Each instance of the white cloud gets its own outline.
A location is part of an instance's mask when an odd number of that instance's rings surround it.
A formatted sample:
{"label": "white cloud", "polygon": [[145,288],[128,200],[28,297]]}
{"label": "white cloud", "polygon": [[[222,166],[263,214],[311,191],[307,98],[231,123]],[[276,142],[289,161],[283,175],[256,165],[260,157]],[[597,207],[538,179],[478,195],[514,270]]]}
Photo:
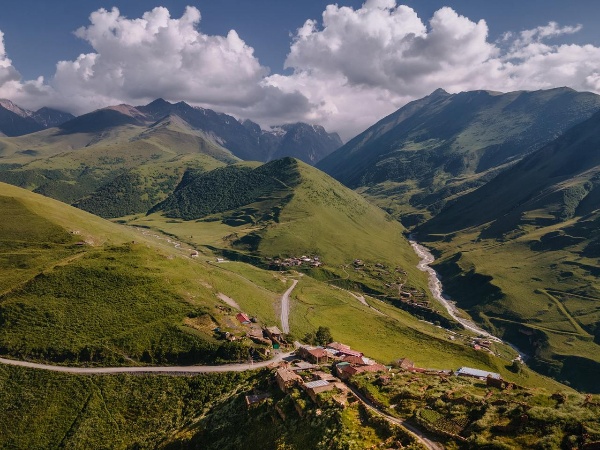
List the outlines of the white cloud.
{"label": "white cloud", "polygon": [[285,65],[295,71],[291,76],[270,76],[268,81],[284,90],[301,87],[300,91],[316,106],[311,118],[339,131],[347,138],[412,99],[426,95],[441,86],[456,90],[473,81],[473,68],[485,64],[498,53],[498,49],[487,41],[488,28],[484,21],[473,22],[447,7],[437,11],[426,26],[413,9],[402,5],[397,6],[393,0],[371,0],[358,10],[330,5],[325,9],[321,28],[315,21],[309,20],[298,30]]}
{"label": "white cloud", "polygon": [[560,27],[556,22],[518,33],[508,31],[496,43],[488,40],[488,27],[484,20],[474,21],[457,13],[447,6],[436,11],[427,24],[418,17],[415,11],[392,0],[369,0],[359,9],[329,5],[323,14],[322,24],[309,19],[296,33],[285,65],[295,71],[289,76],[273,75],[266,80],[284,90],[299,89],[314,106],[310,118],[342,133],[347,138],[369,126],[378,118],[390,113],[408,101],[426,95],[440,87],[452,92],[480,89],[507,91],[522,89],[534,90],[568,85],[579,90],[590,90],[600,93],[600,48],[589,45],[559,45],[547,43],[548,39],[575,33],[581,30],[581,25]]}
{"label": "white cloud", "polygon": [[520,39],[514,42],[515,47],[526,45],[535,42],[540,42],[541,40],[568,34],[574,34],[582,30],[582,25],[560,27],[556,22],[550,22],[545,26],[540,26],[529,30],[525,30],[520,33]]}
{"label": "white cloud", "polygon": [[487,23],[483,20],[474,21],[447,7],[441,8],[426,22],[410,7],[397,4],[395,0],[367,0],[360,9],[327,5],[320,20],[308,20],[295,32],[285,64],[293,73],[270,75],[254,55],[254,51],[233,29],[225,36],[206,35],[200,29],[201,15],[198,9],[189,6],[180,18],[173,18],[165,7],[154,8],[139,18],[126,18],[116,9],[101,9],[91,14],[89,24],[74,33],[89,44],[93,50],[70,61],[59,61],[53,78],[24,81],[6,54],[3,37],[0,32],[0,97],[8,97],[26,107],[54,106],[78,113],[121,102],[139,104],[160,97],[175,101],[181,100],[255,120],[264,125],[300,120],[323,124],[349,138],[409,101],[426,95],[440,87],[450,92],[478,89],[500,90],[537,89],[566,86],[600,93],[600,48],[592,45],[570,45],[553,41],[558,36],[563,43],[582,26],[561,26],[554,22],[525,31],[509,30],[494,43],[489,40]]}
{"label": "white cloud", "polygon": [[0,98],[6,98],[26,107],[30,106],[32,99],[34,104],[35,102],[47,96],[49,89],[44,83],[43,76],[34,80],[23,82],[21,75],[13,65],[11,60],[7,55],[4,42],[4,34],[0,30]]}
{"label": "white cloud", "polygon": [[199,10],[188,6],[180,19],[173,19],[166,8],[158,6],[138,19],[129,19],[121,15],[117,7],[110,10],[100,9],[90,16],[90,25],[77,30],[76,35],[90,44],[95,52],[81,55],[74,61],[60,61],[52,85],[57,91],[71,94],[72,107],[77,107],[78,98],[85,98],[99,106],[111,101],[140,102],[158,97],[214,105],[240,107],[252,105],[260,101],[265,94],[259,83],[267,75],[267,71],[254,56],[253,51],[232,29],[226,36],[212,36],[201,33],[198,29],[201,16]]}

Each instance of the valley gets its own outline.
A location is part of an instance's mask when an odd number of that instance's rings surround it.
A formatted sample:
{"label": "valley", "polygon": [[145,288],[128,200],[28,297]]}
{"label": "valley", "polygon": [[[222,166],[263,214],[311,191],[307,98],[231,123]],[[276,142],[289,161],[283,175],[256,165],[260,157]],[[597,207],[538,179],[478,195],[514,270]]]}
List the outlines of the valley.
{"label": "valley", "polygon": [[[292,448],[345,448],[353,435],[364,446],[396,440],[409,448],[467,448],[478,440],[472,431],[479,426],[489,441],[525,442],[519,432],[503,440],[500,431],[478,422],[474,399],[458,419],[437,403],[454,401],[427,396],[427,403],[436,402],[435,415],[407,391],[414,383],[449,383],[466,398],[479,398],[481,385],[460,382],[459,367],[489,373],[546,404],[554,391],[576,397],[580,391],[598,394],[598,338],[597,184],[595,95],[561,89],[534,93],[435,93],[397,112],[336,151],[323,143],[332,137],[317,127],[287,127],[269,132],[226,115],[160,99],[145,106],[112,106],[28,135],[0,138],[0,181],[0,211],[5,219],[0,226],[0,379],[12,388],[6,398],[36,391],[35,397],[51,404],[67,395],[58,380],[78,393],[53,419],[39,410],[40,427],[23,437],[8,429],[21,430],[20,410],[33,404],[25,400],[6,416],[4,446],[22,446],[35,435],[48,447],[68,442],[70,447],[93,445],[83,436],[87,427],[120,427],[109,440],[117,448],[244,448],[236,438],[225,442],[210,426],[229,427],[222,415],[234,415],[236,427],[265,440],[265,448],[277,448],[284,441]],[[302,374],[294,390],[278,392],[272,374],[300,360],[306,345],[318,345],[320,333],[357,350],[369,363],[350,362],[354,371],[372,365],[391,373],[351,377],[346,404],[325,392],[313,398],[306,394],[314,368]],[[473,137],[500,111],[530,107],[534,100],[545,106],[505,136],[491,129],[483,144]],[[298,132],[307,139],[298,145],[330,149],[321,163],[279,154],[273,141]],[[152,431],[126,411],[141,407],[154,410],[146,419],[164,421],[166,416],[178,418]],[[387,145],[402,162],[391,162],[389,153],[369,166],[364,148],[383,148]],[[472,110],[462,124],[440,126],[441,117],[463,111],[467,103]],[[395,404],[385,397],[390,376],[404,380],[403,394],[393,393]],[[460,171],[440,164],[458,150],[466,164]],[[247,412],[241,398],[264,395],[271,400]],[[458,436],[447,436],[432,424],[457,422]],[[406,428],[438,436],[432,441],[415,439],[402,425],[407,420]],[[435,137],[401,141],[409,136],[424,138],[422,120],[431,125]],[[335,359],[319,366],[326,374],[339,375]],[[180,403],[188,395],[201,396],[193,411]],[[561,427],[555,439],[585,439]],[[274,434],[249,428],[253,424],[276,424]],[[229,387],[210,396],[203,389],[223,383]],[[153,396],[176,391],[160,408]],[[365,174],[335,172],[334,167],[351,171],[356,161]],[[55,387],[47,394],[34,390],[33,382]],[[54,419],[59,422],[60,437],[46,431]],[[306,432],[309,416],[321,434]],[[138,390],[146,385],[154,390],[141,400]],[[399,179],[389,170],[397,166],[407,169]],[[132,400],[115,400],[129,388]],[[262,136],[251,147],[247,133]],[[318,169],[332,170],[345,185]],[[558,105],[565,109],[554,117],[549,112]],[[130,387],[118,388],[111,376]],[[404,359],[411,368],[393,366]]]}

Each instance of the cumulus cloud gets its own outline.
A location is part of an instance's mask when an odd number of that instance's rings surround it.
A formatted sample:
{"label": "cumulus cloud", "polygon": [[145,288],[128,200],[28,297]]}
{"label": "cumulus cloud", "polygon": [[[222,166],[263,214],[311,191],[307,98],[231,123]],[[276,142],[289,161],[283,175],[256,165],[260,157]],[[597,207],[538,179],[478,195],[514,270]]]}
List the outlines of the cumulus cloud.
{"label": "cumulus cloud", "polygon": [[110,10],[100,9],[90,16],[90,25],[77,30],[75,34],[89,43],[95,52],[80,55],[75,61],[59,61],[52,86],[60,92],[70,93],[74,102],[83,97],[99,105],[112,101],[137,101],[148,100],[160,96],[169,99],[184,99],[190,102],[224,106],[243,107],[255,104],[265,95],[260,84],[268,72],[254,56],[254,50],[248,46],[233,29],[225,36],[212,36],[201,33],[198,29],[201,17],[199,9],[187,7],[180,19],[171,18],[169,11],[163,7],[157,7],[137,19],[129,19],[121,15],[117,7]]}
{"label": "cumulus cloud", "polygon": [[42,99],[47,99],[50,89],[44,82],[44,78],[40,77],[35,80],[26,81],[22,81],[22,76],[13,65],[11,59],[7,56],[4,40],[4,34],[0,30],[0,98],[6,98],[26,107],[33,105],[37,105]]}
{"label": "cumulus cloud", "polygon": [[424,96],[440,87],[452,92],[479,89],[506,91],[521,89],[535,90],[567,85],[580,90],[590,90],[600,93],[600,48],[589,45],[557,45],[548,43],[548,39],[575,33],[581,30],[581,26],[560,26],[555,22],[516,34],[507,32],[497,43],[489,40],[486,20],[473,21],[448,7],[440,8],[426,24],[411,7],[397,4],[394,0],[369,0],[359,9],[329,5],[323,13],[322,21],[308,20],[296,32],[285,65],[294,70],[290,76],[272,75],[267,80],[284,91],[298,88],[314,106],[309,117],[339,131],[347,138],[411,100]]}
{"label": "cumulus cloud", "polygon": [[19,81],[21,77],[14,67],[12,66],[12,62],[7,56],[4,44],[4,35],[0,30],[0,88],[1,88],[10,82]]}
{"label": "cumulus cloud", "polygon": [[257,121],[263,125],[294,121],[320,123],[348,138],[410,101],[428,94],[440,87],[450,92],[478,89],[505,91],[520,89],[530,90],[566,86],[600,93],[600,47],[564,44],[570,35],[581,30],[581,25],[562,26],[554,22],[530,30],[506,32],[498,41],[490,41],[486,20],[465,17],[448,7],[441,8],[425,21],[413,9],[394,0],[367,0],[359,9],[328,4],[319,20],[309,19],[294,34],[284,65],[291,73],[270,75],[254,55],[254,51],[233,29],[224,36],[211,36],[200,31],[201,15],[197,8],[188,7],[180,18],[173,18],[165,7],[157,7],[138,18],[123,17],[117,8],[92,12],[89,25],[76,30],[75,35],[89,44],[93,50],[69,61],[59,61],[53,78],[24,81],[8,57],[0,34],[0,96],[10,98],[26,107],[54,106],[78,113],[121,102],[138,104],[161,97],[174,101],[182,100]]}

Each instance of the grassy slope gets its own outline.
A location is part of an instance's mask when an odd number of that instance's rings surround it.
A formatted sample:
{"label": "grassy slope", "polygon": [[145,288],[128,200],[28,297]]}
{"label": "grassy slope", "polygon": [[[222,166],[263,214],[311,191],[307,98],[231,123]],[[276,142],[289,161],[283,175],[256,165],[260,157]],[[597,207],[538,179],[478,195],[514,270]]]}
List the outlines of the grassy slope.
{"label": "grassy slope", "polygon": [[[217,221],[186,221],[166,218],[157,213],[144,217],[132,218],[130,223],[147,226],[165,231],[197,246],[207,245],[224,249],[229,241],[225,237],[236,234],[238,238],[251,231],[263,233],[257,252],[264,255],[296,255],[318,253],[326,264],[328,273],[321,278],[350,277],[350,281],[366,282],[361,273],[339,266],[350,263],[356,258],[381,262],[390,267],[400,266],[407,271],[406,277],[411,285],[426,289],[427,281],[423,273],[416,269],[418,259],[403,237],[401,226],[355,193],[344,188],[338,182],[299,162],[300,182],[294,189],[294,196],[282,209],[278,222],[233,227]],[[467,346],[450,342],[442,330],[419,321],[413,316],[378,301],[378,307],[392,318],[382,318],[372,310],[366,308],[347,292],[331,287],[308,276],[303,276],[292,296],[291,331],[298,338],[322,325],[330,327],[335,338],[361,349],[371,357],[387,362],[403,356],[408,356],[427,366],[442,368],[456,368],[462,365],[472,365],[506,373],[505,362],[474,351]],[[250,280],[266,289],[280,293],[290,284],[283,284],[279,272],[266,272],[238,262],[213,265],[222,272],[235,272],[242,276],[242,284]],[[545,379],[531,374],[530,384],[547,383]],[[243,306],[253,313],[259,311],[251,301]],[[234,299],[244,305],[244,295],[235,295]],[[268,311],[261,311],[264,318],[274,313],[270,306]],[[279,313],[275,309],[275,320]]]}
{"label": "grassy slope", "polygon": [[[275,450],[284,448],[289,450],[367,448],[379,445],[385,440],[403,442],[407,449],[417,450],[423,447],[409,445],[412,440],[400,429],[374,420],[356,403],[343,409],[331,403],[324,403],[319,407],[298,390],[293,393],[295,400],[302,408],[303,418],[297,413],[291,396],[282,394],[273,382],[273,374],[266,370],[251,373],[213,374],[187,377],[128,375],[108,376],[76,376],[27,370],[20,368],[0,367],[0,413],[0,447],[37,449],[58,448],[83,449],[205,449],[234,450],[256,448]],[[270,393],[273,397],[249,410],[243,396],[255,391]],[[278,411],[286,415],[283,420]]]}
{"label": "grassy slope", "polygon": [[373,374],[362,375],[354,380],[363,392],[368,392],[395,414],[421,424],[425,423],[443,431],[455,433],[468,440],[464,442],[450,439],[447,443],[447,448],[492,448],[496,449],[539,448],[578,448],[582,444],[597,441],[600,437],[600,406],[597,396],[588,403],[582,394],[566,393],[556,395],[554,390],[536,389],[521,389],[503,390],[486,386],[485,382],[463,377],[440,378],[436,376],[399,372],[385,386],[377,382],[377,376]]}
{"label": "grassy slope", "polygon": [[[249,308],[253,305],[259,318],[273,323],[277,295],[250,282],[241,284],[237,275],[219,270],[202,261],[192,262],[168,243],[147,238],[139,233],[54,201],[2,183],[2,209],[20,222],[8,220],[2,222],[2,256],[2,296],[0,302],[2,324],[0,340],[3,353],[19,357],[74,363],[137,364],[144,362],[182,362],[205,361],[224,357],[220,342],[213,340],[211,329],[217,326],[239,333],[244,332],[231,314],[220,310],[214,305],[223,304],[215,297],[219,292],[240,300],[240,304]],[[81,247],[72,244],[80,239],[90,243]]]}
{"label": "grassy slope", "polygon": [[[191,322],[196,328],[180,326],[204,310],[223,328],[239,332],[231,315],[215,309],[217,291],[225,293],[267,324],[278,323],[277,299],[284,287],[281,274],[268,272],[240,263],[213,264],[186,258],[168,242],[109,222],[49,199],[6,185],[0,185],[4,206],[22,225],[17,227],[13,221],[3,221],[4,232],[14,244],[24,232],[28,246],[16,251],[41,251],[46,258],[28,266],[29,276],[44,272],[0,299],[4,319],[2,340],[12,355],[40,359],[62,355],[68,363],[88,363],[90,353],[101,360],[96,362],[136,364],[145,361],[144,352],[155,362],[188,361],[186,352],[201,335],[203,345],[211,341],[202,331],[200,320]],[[216,430],[225,430],[228,436],[244,429],[243,435],[264,443],[264,448],[276,448],[284,443],[290,448],[312,448],[324,438],[328,449],[345,435],[369,447],[383,438],[351,409],[332,422],[328,415],[321,422],[316,412],[309,412],[308,420],[278,421],[271,407],[263,407],[249,418],[239,394],[260,384],[265,389],[264,378],[248,379],[246,375],[218,375],[178,378],[134,376],[79,377],[0,366],[1,446],[43,448],[61,445],[71,448],[194,448],[241,448],[238,438],[224,440]],[[442,331],[378,301],[376,305],[391,317],[383,319],[342,290],[330,287],[304,276],[292,297],[291,331],[298,335],[322,325],[329,326],[334,336],[383,361],[404,355],[431,366],[468,365],[500,371],[510,377],[504,362],[444,340]],[[561,388],[552,382],[527,371],[513,379],[523,384]],[[57,267],[61,247],[66,254],[81,257]],[[94,245],[73,249],[71,243],[82,238]],[[16,275],[21,269],[9,264],[3,267]],[[288,414],[295,414],[292,405],[284,406]],[[315,434],[309,424],[323,430]],[[64,232],[78,230],[79,236]]]}
{"label": "grassy slope", "polygon": [[90,449],[160,448],[184,427],[200,422],[209,408],[217,409],[264,380],[265,375],[247,374],[219,374],[188,377],[154,376],[75,376],[1,366],[0,371],[0,415],[0,447],[38,449],[57,448]]}
{"label": "grassy slope", "polygon": [[[215,144],[200,132],[193,130],[177,118],[168,118],[150,128],[129,125],[109,129],[99,133],[60,134],[55,129],[6,141],[0,141],[1,163],[6,165],[0,176],[2,180],[69,203],[84,199],[80,207],[107,217],[113,217],[138,212],[144,212],[171,192],[179,181],[186,168],[210,170],[238,160],[230,152]],[[125,181],[118,177],[124,174],[134,179]],[[115,211],[115,199],[121,208]]]}
{"label": "grassy slope", "polygon": [[[194,222],[175,219],[177,205],[184,205],[186,215],[191,205],[199,204],[193,211],[214,211],[222,206],[221,196],[212,192],[204,198],[206,190],[200,189],[194,191],[191,183],[187,185],[178,197],[172,196],[167,206],[169,218],[156,213],[144,218],[137,217],[132,223],[155,227],[199,245],[209,245],[223,249],[234,247],[264,257],[318,255],[326,262],[329,278],[351,278],[358,282],[364,282],[360,275],[340,266],[350,266],[356,258],[373,263],[381,263],[388,267],[400,267],[408,273],[409,284],[424,291],[428,289],[425,275],[416,269],[417,258],[403,236],[404,228],[381,210],[321,172],[296,160],[288,159],[278,164],[286,166],[284,171],[277,171],[278,182],[288,186],[275,195],[263,196],[248,204],[239,204],[237,208],[208,216],[213,222],[200,221]],[[230,224],[229,218],[252,217],[248,223],[237,226],[231,226],[221,223],[222,218]],[[215,175],[208,174],[216,190],[228,185],[219,182]],[[244,246],[244,236],[258,237],[252,245]],[[228,190],[224,194],[230,204],[237,195]],[[218,173],[227,174],[236,168],[230,168]],[[273,219],[273,209],[278,209],[277,218]],[[194,218],[203,217],[203,213],[197,213]],[[244,183],[238,182],[242,189]]]}
{"label": "grassy slope", "polygon": [[500,373],[507,379],[529,386],[546,387],[550,389],[565,388],[553,380],[541,376],[530,370],[525,370],[520,374],[516,375],[509,370],[507,361],[473,349],[461,343],[449,341],[445,331],[419,320],[405,312],[379,301],[372,301],[373,305],[386,315],[382,315],[364,306],[347,292],[333,287],[324,286],[308,277],[302,277],[292,297],[290,320],[292,332],[302,335],[321,326],[329,327],[334,338],[362,351],[368,356],[387,364],[401,357],[407,357],[414,361],[418,366],[439,369],[456,369],[462,366],[475,367]]}
{"label": "grassy slope", "polygon": [[461,234],[449,242],[431,243],[444,255],[435,267],[443,274],[447,291],[459,305],[492,329],[505,336],[535,358],[532,362],[540,370],[583,389],[595,391],[598,366],[588,368],[582,372],[574,369],[589,360],[600,363],[600,348],[598,344],[598,317],[597,308],[600,297],[597,281],[597,259],[582,257],[570,248],[542,251],[533,251],[530,244],[557,227],[537,229],[511,241],[502,243],[494,240],[480,240],[477,233]]}
{"label": "grassy slope", "polygon": [[[74,239],[86,239],[96,245],[71,250],[64,244],[66,250],[82,256],[66,265],[55,267],[56,259],[30,268],[29,276],[44,271],[45,275],[34,279],[4,296],[2,304],[10,318],[3,330],[4,340],[11,354],[44,359],[44,353],[62,355],[68,361],[86,363],[90,348],[100,361],[104,359],[119,363],[142,362],[146,350],[155,361],[169,361],[169,355],[175,351],[173,358],[187,358],[188,335],[193,343],[199,336],[207,342],[206,329],[214,326],[211,320],[203,330],[201,323],[191,323],[197,328],[181,327],[189,313],[206,310],[218,325],[236,331],[235,321],[213,307],[219,303],[214,294],[221,292],[236,300],[246,312],[257,315],[265,324],[278,324],[278,298],[284,286],[280,276],[238,263],[212,265],[199,259],[192,262],[167,243],[111,223],[70,207],[11,186],[2,185],[4,194],[14,197],[52,222],[80,232]],[[501,371],[503,362],[493,360],[445,340],[440,329],[426,325],[409,315],[382,305],[395,320],[382,319],[375,313],[362,306],[349,294],[304,276],[293,296],[291,320],[292,332],[299,336],[321,325],[329,326],[335,334],[376,358],[386,361],[406,354],[430,366],[476,365]],[[131,284],[133,288],[116,296],[112,291],[114,282]],[[153,295],[137,292],[137,285],[143,284]],[[116,311],[120,311],[119,320],[111,320]],[[49,322],[56,331],[48,335]],[[13,266],[10,271],[16,274],[20,269]],[[123,245],[134,240],[139,244]],[[60,339],[67,332],[68,339]],[[47,300],[39,302],[40,295]]]}

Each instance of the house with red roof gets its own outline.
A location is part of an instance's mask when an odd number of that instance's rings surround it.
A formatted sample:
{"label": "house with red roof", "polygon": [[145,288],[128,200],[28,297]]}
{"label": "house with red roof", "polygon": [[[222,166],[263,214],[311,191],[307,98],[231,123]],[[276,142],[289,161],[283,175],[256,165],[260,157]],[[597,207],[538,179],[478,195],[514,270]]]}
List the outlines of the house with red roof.
{"label": "house with red roof", "polygon": [[236,316],[237,319],[240,323],[245,324],[250,324],[251,322],[250,318],[244,313],[238,313]]}
{"label": "house with red roof", "polygon": [[299,356],[306,360],[315,364],[327,363],[329,359],[329,355],[327,351],[320,347],[309,347],[305,346],[299,348],[298,351]]}

